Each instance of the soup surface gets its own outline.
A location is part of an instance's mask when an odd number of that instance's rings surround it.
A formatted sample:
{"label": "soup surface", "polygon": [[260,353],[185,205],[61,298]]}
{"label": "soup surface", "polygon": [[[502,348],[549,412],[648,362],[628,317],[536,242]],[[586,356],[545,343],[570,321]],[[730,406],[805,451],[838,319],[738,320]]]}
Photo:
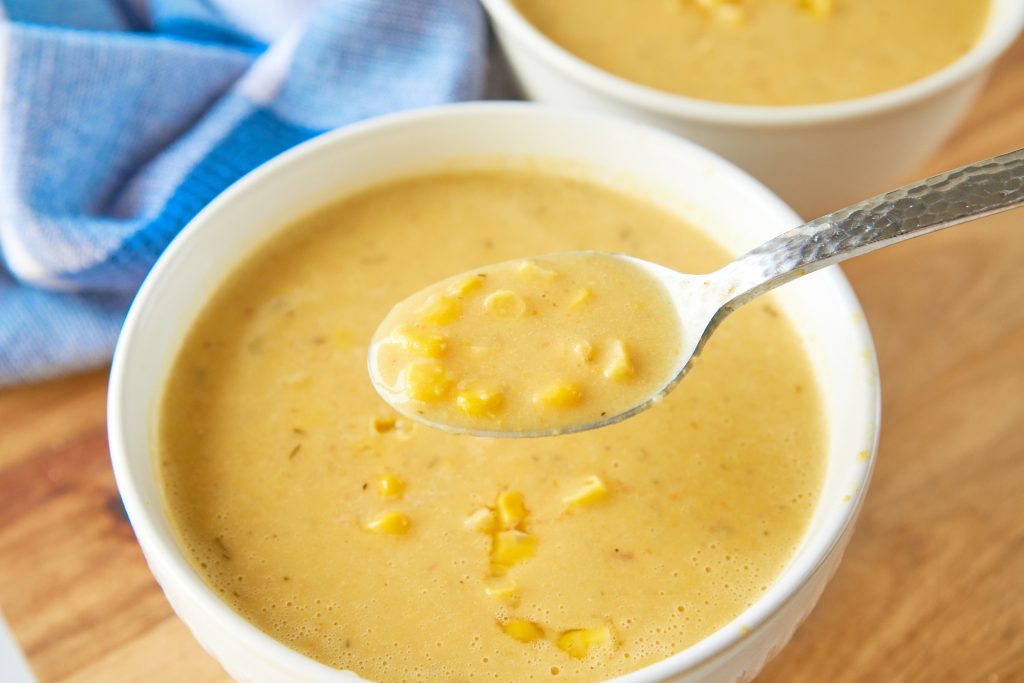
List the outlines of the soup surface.
{"label": "soup surface", "polygon": [[937,71],[967,52],[979,37],[989,11],[989,0],[670,0],[512,0],[526,18],[551,39],[579,57],[607,71],[637,83],[689,97],[744,104],[791,105],[830,102],[869,95],[899,87]]}
{"label": "soup surface", "polygon": [[601,252],[571,252],[487,265],[431,285],[394,306],[371,340],[369,370],[384,398],[404,414],[443,428],[483,435],[557,433],[619,415],[646,402],[664,388],[678,371],[682,341],[679,315],[667,288],[634,261]]}
{"label": "soup surface", "polygon": [[514,441],[450,435],[398,417],[376,393],[366,370],[367,347],[375,328],[395,302],[447,276],[484,264],[544,253],[588,249],[625,252],[693,273],[726,264],[730,257],[701,232],[654,206],[596,184],[540,171],[500,168],[422,176],[370,189],[302,219],[251,256],[211,299],[183,344],[162,400],[158,458],[165,498],[177,535],[199,574],[240,614],[270,635],[317,660],[377,681],[602,680],[663,659],[727,624],[764,592],[795,552],[815,507],[824,473],[825,426],[814,379],[797,335],[769,296],[727,318],[685,381],[656,408],[609,428],[558,437]]}

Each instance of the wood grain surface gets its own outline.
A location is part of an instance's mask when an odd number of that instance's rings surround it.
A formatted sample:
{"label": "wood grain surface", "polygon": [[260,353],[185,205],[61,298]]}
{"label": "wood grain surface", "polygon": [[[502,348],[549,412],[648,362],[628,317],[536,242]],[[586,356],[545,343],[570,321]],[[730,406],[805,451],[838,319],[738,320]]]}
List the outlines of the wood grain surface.
{"label": "wood grain surface", "polygon": [[[1024,680],[1024,211],[1017,211],[913,241],[854,260],[845,269],[863,304],[877,343],[883,390],[883,431],[875,475],[858,528],[843,563],[816,609],[791,643],[758,679],[763,683],[813,682],[940,681],[1003,683]],[[104,422],[106,371],[0,392],[0,608],[43,683],[179,682],[202,683],[229,680],[173,614],[149,573],[121,507],[109,465]],[[1021,40],[1004,59],[968,121],[920,176],[1024,146],[1024,44]]]}

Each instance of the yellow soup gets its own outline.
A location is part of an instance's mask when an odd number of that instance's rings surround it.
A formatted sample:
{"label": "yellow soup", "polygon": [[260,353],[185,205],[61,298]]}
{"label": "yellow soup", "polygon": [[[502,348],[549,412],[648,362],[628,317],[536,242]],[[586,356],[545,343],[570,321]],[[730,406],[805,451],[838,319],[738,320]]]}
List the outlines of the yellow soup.
{"label": "yellow soup", "polygon": [[788,562],[808,526],[824,478],[826,429],[815,381],[799,338],[769,296],[727,318],[681,386],[652,410],[609,428],[559,437],[517,440],[456,436],[416,424],[394,413],[375,392],[365,366],[370,337],[394,303],[434,282],[481,264],[584,249],[629,253],[693,273],[725,265],[730,257],[701,232],[655,206],[600,185],[535,170],[497,168],[418,177],[372,188],[303,219],[252,255],[213,296],[184,342],[162,399],[158,456],[166,505],[181,543],[197,571],[230,606],[266,633],[317,660],[376,681],[593,681],[612,677],[664,659],[728,623],[761,596]]}
{"label": "yellow soup", "polygon": [[579,57],[607,71],[640,84],[695,98],[756,105],[794,105],[829,102],[864,96],[896,88],[933,73],[967,52],[979,37],[989,10],[989,0],[512,0],[525,17],[552,40]]}
{"label": "yellow soup", "polygon": [[682,339],[679,317],[667,289],[644,269],[627,259],[596,252],[572,252],[485,266],[434,284],[397,305],[385,318],[372,341],[369,363],[385,398],[403,412],[437,425],[480,433],[536,433],[564,431],[624,413],[657,395],[679,370]]}

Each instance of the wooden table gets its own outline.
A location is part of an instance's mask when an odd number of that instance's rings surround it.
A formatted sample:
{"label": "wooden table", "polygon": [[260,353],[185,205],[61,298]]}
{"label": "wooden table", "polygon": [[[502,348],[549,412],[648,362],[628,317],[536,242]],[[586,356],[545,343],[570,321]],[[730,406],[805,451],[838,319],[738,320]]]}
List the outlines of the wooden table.
{"label": "wooden table", "polygon": [[[814,612],[791,643],[758,680],[765,682],[977,681],[983,683],[1024,682],[1024,212],[1015,212],[871,254],[845,268],[864,306],[877,343],[883,390],[883,430],[876,472],[858,528],[842,566]],[[104,421],[106,371],[0,393],[0,607],[42,682],[220,682],[228,679],[175,617],[149,573],[121,507],[108,460]],[[1024,39],[1005,58],[968,122],[921,176],[1024,146]]]}

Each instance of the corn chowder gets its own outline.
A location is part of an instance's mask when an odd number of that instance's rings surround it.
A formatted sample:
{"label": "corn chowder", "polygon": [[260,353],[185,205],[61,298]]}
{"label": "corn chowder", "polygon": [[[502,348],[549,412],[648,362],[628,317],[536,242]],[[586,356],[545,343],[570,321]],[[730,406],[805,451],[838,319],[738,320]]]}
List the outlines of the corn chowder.
{"label": "corn chowder", "polygon": [[485,266],[427,287],[395,306],[381,324],[370,345],[369,364],[384,397],[402,411],[447,429],[527,434],[548,431],[562,431],[624,413],[656,395],[676,374],[682,342],[679,318],[667,289],[632,261],[594,252],[574,252]]}
{"label": "corn chowder", "polygon": [[[483,263],[519,260],[525,269],[548,267],[528,255],[587,249],[634,254],[688,272],[711,271],[730,257],[703,233],[658,207],[601,185],[544,171],[497,168],[414,177],[366,190],[301,220],[249,257],[211,299],[184,341],[162,399],[157,456],[165,502],[177,536],[196,570],[229,606],[266,633],[313,659],[375,681],[598,681],[660,661],[726,625],[762,595],[790,560],[816,505],[824,473],[826,428],[815,380],[797,334],[769,296],[726,319],[684,383],[657,406],[633,419],[598,431],[521,441],[455,436],[414,423],[392,411],[377,394],[366,372],[366,354],[374,330],[395,302],[449,275]],[[611,362],[604,336],[593,339],[602,374]]]}
{"label": "corn chowder", "polygon": [[979,38],[990,9],[987,0],[512,0],[524,17],[555,43],[598,68],[643,85],[694,98],[752,105],[797,105],[830,102],[870,95],[902,86],[931,74],[965,54]]}

